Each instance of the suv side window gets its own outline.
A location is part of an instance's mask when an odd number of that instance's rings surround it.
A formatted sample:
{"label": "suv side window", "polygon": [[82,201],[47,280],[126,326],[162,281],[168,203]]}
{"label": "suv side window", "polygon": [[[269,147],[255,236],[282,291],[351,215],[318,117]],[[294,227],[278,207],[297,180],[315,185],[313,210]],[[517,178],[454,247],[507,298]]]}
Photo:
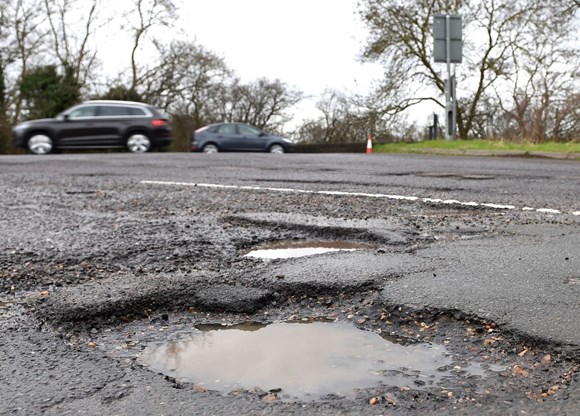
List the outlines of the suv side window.
{"label": "suv side window", "polygon": [[115,106],[99,106],[98,115],[99,117],[122,116],[132,116],[131,107]]}
{"label": "suv side window", "polygon": [[76,119],[80,118],[93,117],[95,116],[97,111],[97,107],[95,106],[82,106],[73,110],[69,113],[68,114],[69,119]]}
{"label": "suv side window", "polygon": [[128,110],[129,110],[131,115],[138,116],[147,116],[147,114],[145,110],[141,108],[133,107],[129,107]]}

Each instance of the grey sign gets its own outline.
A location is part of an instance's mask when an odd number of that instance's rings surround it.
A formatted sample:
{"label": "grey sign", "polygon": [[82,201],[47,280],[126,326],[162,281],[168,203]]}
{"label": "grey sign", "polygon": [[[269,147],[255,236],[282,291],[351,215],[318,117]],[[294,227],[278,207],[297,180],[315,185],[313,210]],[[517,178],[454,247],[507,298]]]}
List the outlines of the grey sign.
{"label": "grey sign", "polygon": [[463,44],[462,37],[462,17],[459,15],[447,15],[439,14],[434,16],[433,21],[433,30],[434,46],[433,53],[434,61],[444,63],[448,61],[448,53],[447,42],[449,39],[449,63],[462,63],[462,48]]}

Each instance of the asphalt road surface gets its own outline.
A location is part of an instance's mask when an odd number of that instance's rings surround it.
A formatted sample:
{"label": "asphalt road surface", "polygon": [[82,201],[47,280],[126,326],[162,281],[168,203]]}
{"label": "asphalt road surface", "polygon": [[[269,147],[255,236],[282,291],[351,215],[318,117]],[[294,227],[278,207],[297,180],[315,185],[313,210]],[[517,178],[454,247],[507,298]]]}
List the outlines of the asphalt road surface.
{"label": "asphalt road surface", "polygon": [[[580,415],[580,163],[569,160],[455,157],[427,155],[182,154],[158,153],[141,155],[102,153],[38,156],[0,156],[0,414],[160,415],[165,414],[359,414]],[[413,373],[378,362],[373,370],[384,381],[376,385],[362,385],[346,396],[333,392],[330,380],[320,382],[325,393],[311,400],[288,397],[279,385],[242,385],[225,392],[205,387],[202,380],[178,377],[173,370],[152,371],[144,359],[151,347],[199,329],[202,324],[229,326],[313,321],[344,324],[409,345],[444,347],[450,363],[429,376],[424,368]],[[296,258],[265,260],[245,256],[251,249],[279,241],[296,242],[321,241],[362,246],[355,251],[338,251]],[[404,382],[387,382],[393,373]],[[223,366],[236,367],[224,358]],[[306,373],[304,384],[314,376]]]}

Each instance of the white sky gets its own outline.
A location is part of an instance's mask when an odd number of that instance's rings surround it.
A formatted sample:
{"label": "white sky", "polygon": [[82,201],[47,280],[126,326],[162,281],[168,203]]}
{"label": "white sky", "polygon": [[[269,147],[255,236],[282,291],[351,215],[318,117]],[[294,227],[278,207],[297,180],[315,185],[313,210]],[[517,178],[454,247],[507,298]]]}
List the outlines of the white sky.
{"label": "white sky", "polygon": [[[314,106],[325,89],[336,89],[347,94],[368,92],[374,79],[380,78],[382,72],[377,64],[360,64],[359,57],[366,38],[366,31],[357,13],[355,0],[176,0],[180,10],[178,26],[166,33],[170,37],[186,36],[222,57],[233,71],[247,83],[262,77],[272,80],[277,79],[302,91],[308,98],[291,110],[296,116],[288,127],[293,127],[305,118],[319,116]],[[130,38],[120,31],[111,30],[106,36],[107,44],[116,46],[100,53],[104,72],[113,74],[128,66],[127,52],[131,46]]]}
{"label": "white sky", "polygon": [[280,80],[301,89],[307,94],[319,95],[325,88],[344,90],[368,89],[372,78],[380,74],[376,65],[363,65],[356,60],[361,51],[366,34],[356,10],[356,0],[185,0],[181,8],[186,33],[196,38],[198,42],[224,57],[231,67],[246,81],[262,77]]}
{"label": "white sky", "polygon": [[224,58],[230,67],[246,82],[262,77],[272,80],[277,79],[299,89],[309,98],[296,107],[294,125],[304,118],[317,116],[314,105],[325,89],[334,89],[348,93],[363,93],[368,91],[374,79],[380,78],[381,71],[377,64],[361,64],[359,58],[366,38],[366,31],[357,13],[356,0],[184,0],[181,6],[181,14],[185,32],[201,44]]}
{"label": "white sky", "polygon": [[[376,63],[361,63],[359,58],[367,38],[367,30],[360,18],[357,7],[357,0],[174,0],[179,8],[178,21],[173,28],[159,27],[153,29],[154,36],[166,37],[167,41],[182,36],[195,41],[223,58],[231,69],[247,83],[262,77],[272,80],[277,79],[302,91],[307,98],[289,111],[294,113],[294,119],[287,127],[292,128],[306,118],[317,118],[322,114],[314,108],[325,89],[339,90],[347,95],[368,93],[374,81],[382,79],[382,68]],[[103,72],[115,75],[129,67],[128,55],[132,45],[128,32],[121,29],[122,25],[131,24],[119,14],[102,39],[109,47],[99,49]],[[432,109],[418,109],[408,116],[424,124]],[[150,49],[144,45],[137,58],[142,63]],[[129,0],[103,0],[114,11],[115,5]]]}
{"label": "white sky", "polygon": [[[277,79],[302,91],[308,98],[291,110],[296,116],[288,128],[299,124],[302,119],[322,115],[315,110],[315,104],[326,89],[334,89],[348,94],[368,92],[374,80],[379,80],[383,74],[379,65],[370,63],[362,64],[359,58],[366,40],[367,32],[358,14],[355,0],[175,0],[179,7],[177,28],[170,29],[164,28],[162,33],[172,39],[184,35],[224,58],[229,67],[245,82],[250,82],[262,77],[272,80]],[[120,31],[111,30],[106,36],[108,45],[116,45],[101,54],[104,72],[115,73],[128,66],[127,53],[131,46],[130,38]],[[122,0],[108,0],[111,5]],[[138,59],[143,60],[143,54]]]}

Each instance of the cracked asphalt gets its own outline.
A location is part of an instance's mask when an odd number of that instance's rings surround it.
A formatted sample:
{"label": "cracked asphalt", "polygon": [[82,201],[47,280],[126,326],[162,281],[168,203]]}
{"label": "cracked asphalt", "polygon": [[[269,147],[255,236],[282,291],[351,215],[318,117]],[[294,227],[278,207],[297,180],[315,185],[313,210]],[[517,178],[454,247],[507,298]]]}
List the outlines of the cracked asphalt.
{"label": "cracked asphalt", "polygon": [[[179,154],[159,153],[140,155],[99,153],[0,157],[0,414],[34,415],[231,414],[357,414],[574,415],[580,413],[580,308],[579,203],[580,166],[577,161],[408,155],[343,155]],[[332,395],[316,401],[280,401],[273,386],[249,386],[224,395],[201,388],[199,383],[149,371],[139,359],[146,347],[203,324],[228,326],[243,323],[303,322],[320,321],[348,323],[360,329],[410,342],[446,345],[455,364],[442,369],[446,382],[423,385],[410,376],[408,386],[361,386],[353,399]],[[365,242],[369,249],[267,261],[244,256],[250,249],[268,242],[310,240]],[[503,368],[477,377],[460,370],[478,362]]]}

